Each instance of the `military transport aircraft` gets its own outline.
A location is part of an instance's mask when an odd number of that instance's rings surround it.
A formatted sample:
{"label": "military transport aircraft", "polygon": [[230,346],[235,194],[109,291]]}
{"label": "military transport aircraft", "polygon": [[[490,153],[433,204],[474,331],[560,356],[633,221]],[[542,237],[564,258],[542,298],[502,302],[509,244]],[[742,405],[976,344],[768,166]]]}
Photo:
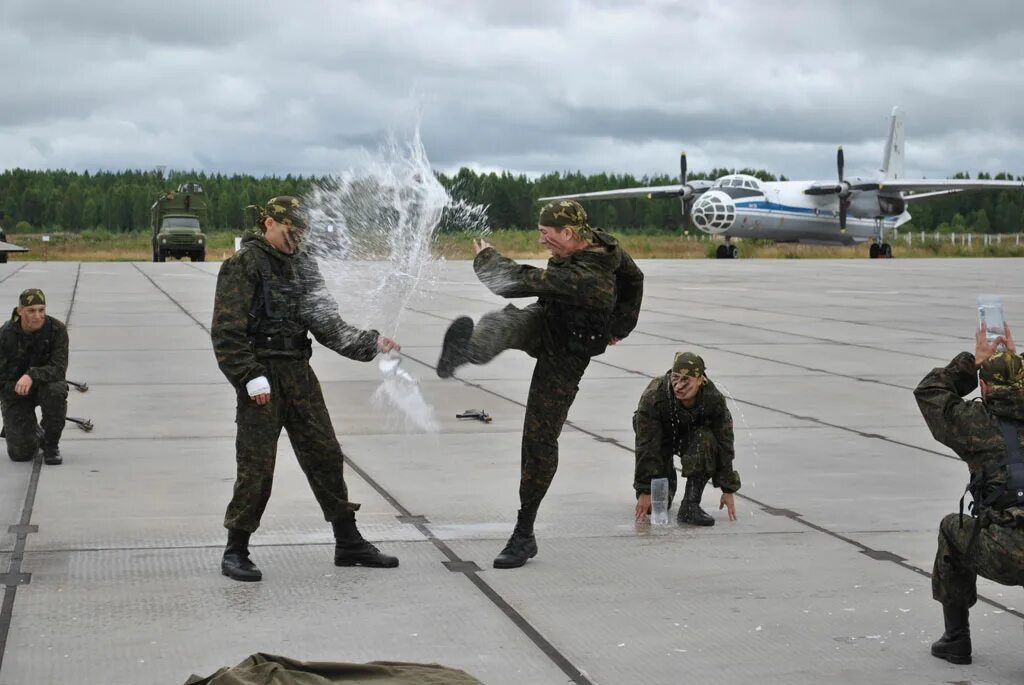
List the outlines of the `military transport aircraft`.
{"label": "military transport aircraft", "polygon": [[871,241],[869,257],[892,257],[892,247],[884,241],[886,233],[910,220],[909,204],[940,195],[976,190],[1024,189],[1024,180],[908,179],[904,177],[904,111],[894,107],[881,169],[874,178],[844,178],[844,152],[840,146],[837,153],[837,181],[794,181],[766,182],[749,175],[733,174],[710,181],[687,181],[686,155],[681,155],[681,184],[634,188],[541,198],[542,201],[561,199],[596,200],[645,197],[652,198],[679,197],[684,219],[706,233],[725,236],[727,244],[719,248],[719,256],[736,257],[736,248],[727,241],[733,237],[756,238],[784,242],[847,245]]}

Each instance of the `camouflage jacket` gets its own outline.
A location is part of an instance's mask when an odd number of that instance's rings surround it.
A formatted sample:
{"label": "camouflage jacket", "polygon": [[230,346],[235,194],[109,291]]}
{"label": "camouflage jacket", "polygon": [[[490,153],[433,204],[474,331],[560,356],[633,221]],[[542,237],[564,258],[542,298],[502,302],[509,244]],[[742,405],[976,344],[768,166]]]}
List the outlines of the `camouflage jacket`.
{"label": "camouflage jacket", "polygon": [[565,321],[583,314],[583,323],[601,336],[599,351],[590,351],[590,357],[603,352],[609,338],[626,338],[637,324],[643,292],[643,274],[626,251],[621,248],[615,237],[596,229],[593,244],[564,258],[551,257],[545,268],[523,265],[501,255],[493,247],[478,253],[474,261],[474,269],[481,281],[495,294],[507,298],[536,297],[546,313],[545,348],[550,352],[565,351]]}
{"label": "camouflage jacket", "polygon": [[[945,367],[935,368],[922,380],[914,391],[919,408],[934,438],[951,449],[966,462],[972,475],[976,474],[984,468],[995,473],[991,483],[1005,482],[1005,477],[995,466],[1006,457],[1006,448],[998,422],[1000,418],[1024,424],[1024,394],[1009,388],[998,388],[989,393],[984,400],[964,401],[963,397],[973,392],[978,385],[974,354],[962,351]],[[1015,507],[1000,511],[989,510],[982,525],[992,522],[1002,525],[1024,526],[1024,509]]]}
{"label": "camouflage jacket", "polygon": [[672,455],[681,455],[689,446],[693,428],[706,427],[712,431],[718,446],[718,453],[715,457],[712,475],[713,485],[728,493],[738,491],[741,485],[739,473],[733,469],[734,454],[734,437],[732,416],[727,406],[725,398],[709,378],[697,395],[694,407],[688,409],[675,397],[670,384],[670,372],[650,382],[642,395],[634,417],[635,443],[635,467],[634,488],[638,494],[650,492],[650,480],[668,476],[667,470],[674,468]]}
{"label": "camouflage jacket", "polygon": [[336,302],[327,290],[314,257],[303,252],[290,256],[277,250],[259,233],[253,232],[243,237],[241,249],[223,263],[218,276],[211,332],[213,346],[219,367],[234,386],[241,387],[254,378],[268,375],[265,366],[266,355],[260,354],[254,346],[252,331],[254,306],[262,292],[261,264],[269,266],[273,296],[281,317],[277,323],[283,335],[302,338],[310,331],[319,343],[342,355],[355,360],[368,361],[376,357],[378,332],[374,330],[362,330],[348,324],[340,317]]}
{"label": "camouflage jacket", "polygon": [[17,320],[8,320],[0,329],[0,389],[12,390],[18,379],[26,373],[37,383],[41,383],[65,380],[69,356],[69,340],[66,327],[62,322],[48,315],[42,329],[33,333],[25,333]]}

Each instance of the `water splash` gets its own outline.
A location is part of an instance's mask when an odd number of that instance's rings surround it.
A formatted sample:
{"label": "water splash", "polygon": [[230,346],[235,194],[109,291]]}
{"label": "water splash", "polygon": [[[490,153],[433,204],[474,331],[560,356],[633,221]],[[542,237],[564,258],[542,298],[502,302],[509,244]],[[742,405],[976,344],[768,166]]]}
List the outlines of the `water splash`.
{"label": "water splash", "polygon": [[[372,328],[400,342],[400,327],[414,297],[429,292],[438,278],[443,260],[434,257],[431,249],[440,230],[464,230],[479,234],[486,226],[486,207],[454,200],[432,171],[417,127],[409,140],[402,142],[393,136],[374,154],[368,153],[364,167],[329,177],[317,184],[306,197],[310,218],[310,229],[303,248],[316,256],[330,291],[336,296],[344,312],[363,328]],[[374,396],[375,404],[405,416],[407,427],[425,431],[439,430],[431,405],[423,398],[417,379],[400,367],[400,357],[388,356],[380,359],[381,383]]]}
{"label": "water splash", "polygon": [[[752,449],[753,459],[751,460],[753,469],[757,471],[759,459],[758,446],[744,413],[732,393],[721,381],[716,379],[714,383],[716,387],[722,390],[732,405],[733,414],[738,415],[743,425]],[[750,484],[753,488],[756,484],[752,479]],[[751,514],[753,517],[753,510]]]}

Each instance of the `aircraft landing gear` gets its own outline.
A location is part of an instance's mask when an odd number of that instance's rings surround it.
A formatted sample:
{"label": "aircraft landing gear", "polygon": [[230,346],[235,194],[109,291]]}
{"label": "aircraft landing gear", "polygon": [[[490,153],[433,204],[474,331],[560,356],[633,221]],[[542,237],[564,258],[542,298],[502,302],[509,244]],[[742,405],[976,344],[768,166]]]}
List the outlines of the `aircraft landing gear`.
{"label": "aircraft landing gear", "polygon": [[875,218],[875,224],[876,238],[869,248],[869,255],[870,259],[885,258],[889,259],[893,258],[892,248],[890,244],[883,242],[883,236],[884,226],[881,219]]}
{"label": "aircraft landing gear", "polygon": [[884,258],[893,258],[893,254],[891,245],[887,243],[872,243],[869,248],[869,256],[871,259]]}
{"label": "aircraft landing gear", "polygon": [[716,250],[716,259],[738,259],[739,257],[738,247],[730,242],[726,242],[718,246]]}

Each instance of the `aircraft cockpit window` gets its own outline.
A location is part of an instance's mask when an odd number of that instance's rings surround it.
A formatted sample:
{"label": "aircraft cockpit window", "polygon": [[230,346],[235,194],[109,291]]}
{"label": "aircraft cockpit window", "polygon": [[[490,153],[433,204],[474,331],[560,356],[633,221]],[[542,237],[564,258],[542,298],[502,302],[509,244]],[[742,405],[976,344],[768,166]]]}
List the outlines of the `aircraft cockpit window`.
{"label": "aircraft cockpit window", "polygon": [[756,190],[757,188],[756,184],[750,181],[744,181],[743,183],[743,187],[747,188],[754,189]]}

